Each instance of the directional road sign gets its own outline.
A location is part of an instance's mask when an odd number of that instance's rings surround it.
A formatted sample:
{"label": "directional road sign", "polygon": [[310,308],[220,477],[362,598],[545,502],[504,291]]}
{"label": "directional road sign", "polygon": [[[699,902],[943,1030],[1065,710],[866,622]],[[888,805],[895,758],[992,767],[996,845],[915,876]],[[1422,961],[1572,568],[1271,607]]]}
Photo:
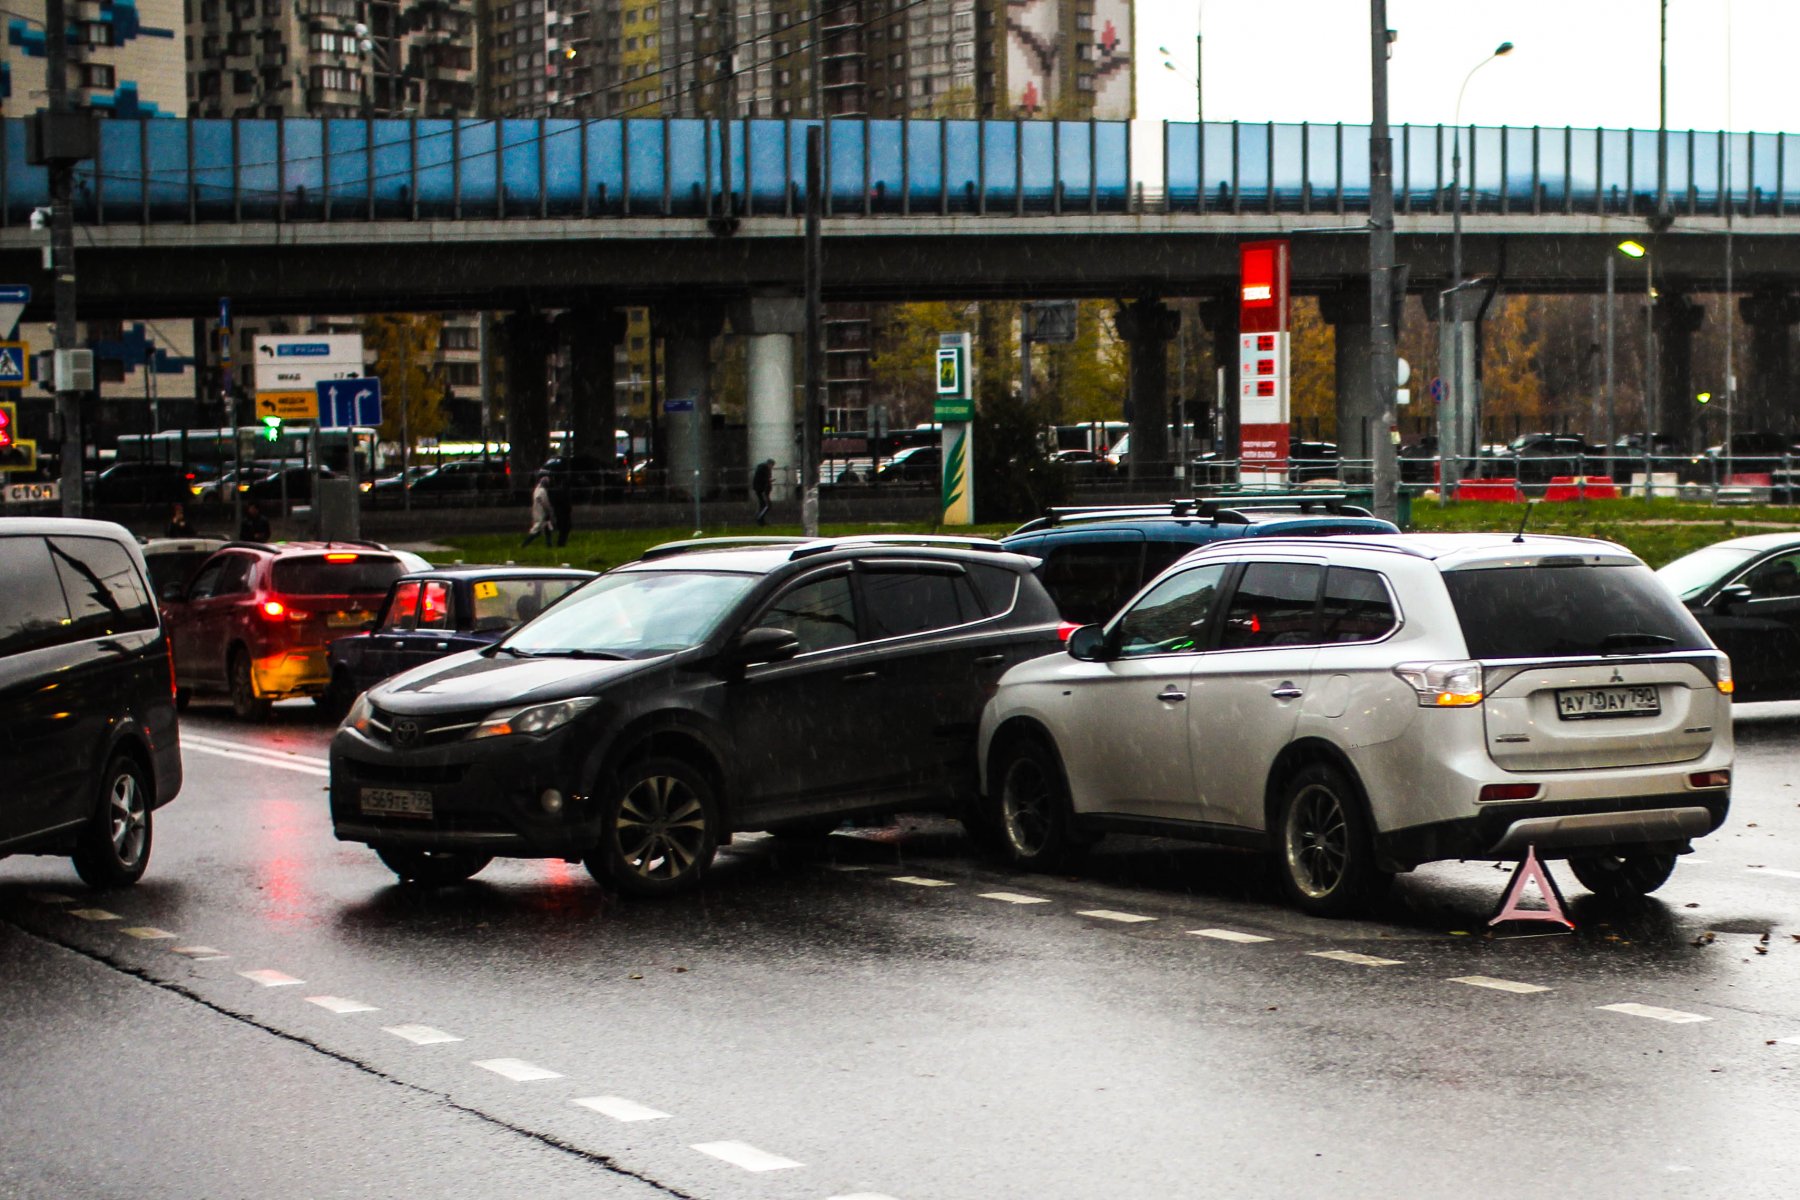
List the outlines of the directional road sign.
{"label": "directional road sign", "polygon": [[0,338],[11,338],[16,329],[18,320],[31,297],[31,288],[26,285],[0,285]]}
{"label": "directional road sign", "polygon": [[317,392],[310,390],[285,390],[281,391],[258,391],[255,398],[254,411],[259,422],[266,417],[275,417],[285,420],[312,421],[318,418]]}
{"label": "directional road sign", "polygon": [[0,342],[0,388],[24,388],[30,381],[30,360],[28,348],[23,342]]}
{"label": "directional road sign", "polygon": [[[365,376],[363,341],[361,334],[337,335],[313,334],[256,337],[254,344],[255,385],[258,415],[278,415],[286,419],[310,420],[317,410],[316,384],[322,381],[351,379]],[[272,413],[261,403],[265,396],[298,394],[304,392],[304,413],[290,407]]]}
{"label": "directional road sign", "polygon": [[357,426],[378,426],[382,421],[380,380],[375,377],[358,377],[348,379],[319,381],[315,386],[319,423],[320,428],[343,428]]}

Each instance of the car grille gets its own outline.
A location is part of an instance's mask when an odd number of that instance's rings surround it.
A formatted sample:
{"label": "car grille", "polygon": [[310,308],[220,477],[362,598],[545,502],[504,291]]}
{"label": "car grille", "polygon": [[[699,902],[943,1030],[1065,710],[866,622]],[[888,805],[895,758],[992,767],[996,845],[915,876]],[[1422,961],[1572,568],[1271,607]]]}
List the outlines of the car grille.
{"label": "car grille", "polygon": [[430,717],[418,717],[392,713],[375,706],[371,712],[368,727],[372,740],[380,741],[400,749],[410,749],[441,744],[459,739],[480,724],[482,714],[442,714]]}

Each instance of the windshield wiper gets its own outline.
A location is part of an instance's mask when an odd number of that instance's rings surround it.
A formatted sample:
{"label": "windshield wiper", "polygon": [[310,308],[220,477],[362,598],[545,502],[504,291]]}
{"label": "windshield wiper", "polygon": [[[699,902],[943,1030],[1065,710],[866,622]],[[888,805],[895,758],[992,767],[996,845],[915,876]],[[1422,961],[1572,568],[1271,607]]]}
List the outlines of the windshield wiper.
{"label": "windshield wiper", "polygon": [[574,648],[564,649],[552,649],[533,651],[520,651],[505,647],[517,656],[536,658],[563,658],[625,661],[629,656],[612,652]]}
{"label": "windshield wiper", "polygon": [[1670,636],[1641,632],[1621,632],[1606,635],[1600,640],[1601,650],[1622,650],[1636,648],[1667,648],[1675,645],[1676,639]]}

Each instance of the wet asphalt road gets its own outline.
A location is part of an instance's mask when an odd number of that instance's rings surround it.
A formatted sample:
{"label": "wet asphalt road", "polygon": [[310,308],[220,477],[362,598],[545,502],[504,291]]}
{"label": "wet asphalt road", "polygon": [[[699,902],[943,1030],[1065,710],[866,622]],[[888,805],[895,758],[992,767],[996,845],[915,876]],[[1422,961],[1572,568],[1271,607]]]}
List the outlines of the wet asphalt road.
{"label": "wet asphalt road", "polygon": [[575,1196],[942,1200],[993,1198],[1572,1195],[1651,1197],[1789,1197],[1800,1144],[1800,705],[1742,707],[1733,815],[1645,905],[1606,909],[1559,870],[1579,933],[1494,941],[1481,934],[1506,878],[1489,864],[1442,864],[1403,878],[1375,920],[1318,922],[1281,907],[1256,858],[1171,843],[1109,839],[1076,877],[1013,876],[974,857],[953,825],[924,820],[834,837],[813,851],[740,837],[703,893],[663,904],[609,898],[578,865],[500,861],[462,888],[402,889],[366,849],[332,841],[322,788],[328,726],[305,704],[279,705],[269,726],[244,726],[199,703],[182,724],[189,782],[158,820],[151,871],[139,887],[102,896],[85,890],[62,859],[7,859],[0,875],[0,1196]]}

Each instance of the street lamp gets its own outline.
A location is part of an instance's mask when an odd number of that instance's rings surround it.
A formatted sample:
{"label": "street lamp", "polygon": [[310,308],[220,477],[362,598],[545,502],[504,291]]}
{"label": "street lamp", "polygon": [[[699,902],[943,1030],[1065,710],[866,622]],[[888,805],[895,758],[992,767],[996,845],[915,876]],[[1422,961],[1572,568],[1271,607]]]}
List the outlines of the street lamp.
{"label": "street lamp", "polygon": [[[1647,247],[1631,238],[1617,244],[1616,250],[1630,259],[1643,259],[1645,266],[1646,331],[1644,379],[1644,445],[1646,484],[1646,495],[1651,494],[1651,473],[1656,419],[1656,377],[1654,313],[1655,290],[1653,284],[1653,260]],[[1613,282],[1613,260],[1608,256],[1607,280],[1609,315]]]}
{"label": "street lamp", "polygon": [[[1460,109],[1468,85],[1476,72],[1493,60],[1511,53],[1515,46],[1511,41],[1505,41],[1468,71],[1459,90],[1454,110],[1452,176],[1452,281],[1446,295],[1454,297],[1455,310],[1450,315],[1453,340],[1452,378],[1449,396],[1452,429],[1458,429],[1468,408],[1464,391],[1463,332],[1460,316],[1461,302],[1459,294],[1463,286],[1461,251],[1461,228],[1460,145],[1462,129]],[[1440,468],[1440,490],[1451,488],[1460,476],[1460,453],[1463,447],[1457,446],[1457,453],[1444,460],[1449,468],[1448,475]],[[1440,410],[1439,431],[1440,447],[1445,438],[1444,424]]]}

